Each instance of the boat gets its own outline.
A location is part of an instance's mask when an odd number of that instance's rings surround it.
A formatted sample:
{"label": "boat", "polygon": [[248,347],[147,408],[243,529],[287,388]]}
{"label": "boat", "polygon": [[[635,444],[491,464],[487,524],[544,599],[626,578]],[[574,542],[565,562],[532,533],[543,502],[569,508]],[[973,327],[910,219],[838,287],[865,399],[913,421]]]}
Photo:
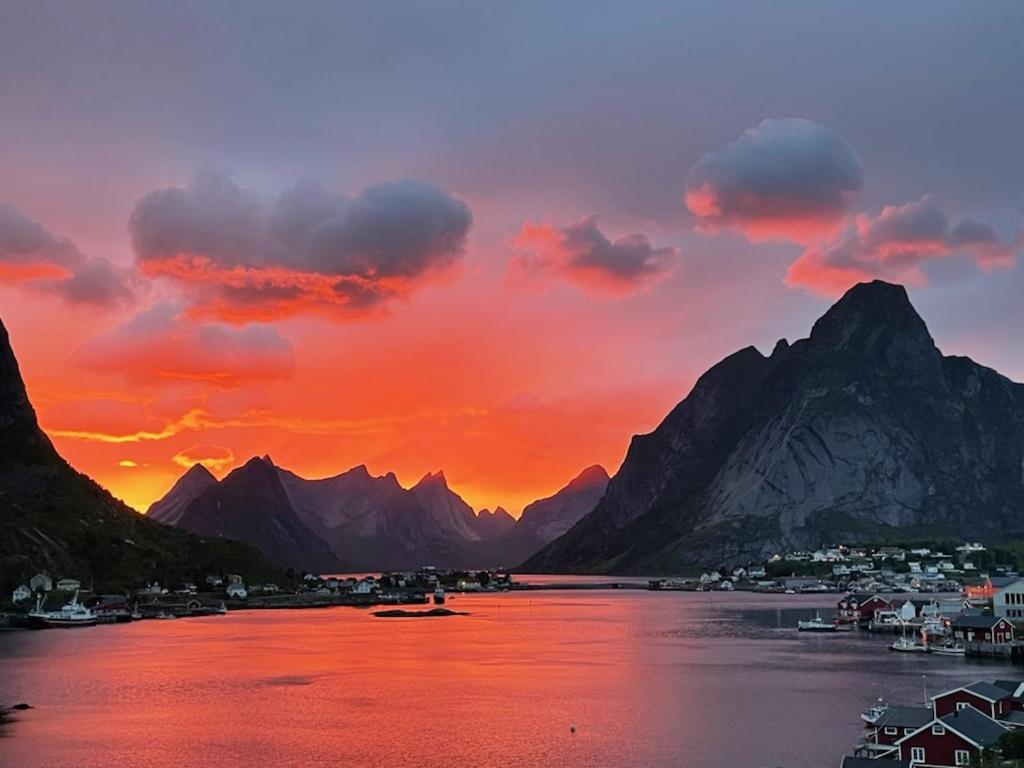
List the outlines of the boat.
{"label": "boat", "polygon": [[928,652],[928,646],[913,639],[901,635],[890,647],[891,650],[899,652],[910,653],[919,653]]}
{"label": "boat", "polygon": [[820,614],[816,614],[814,619],[807,621],[798,621],[797,626],[798,631],[805,632],[835,632],[840,631],[837,624],[830,622],[826,622],[821,618]]}
{"label": "boat", "polygon": [[29,620],[33,625],[45,628],[67,628],[93,626],[97,623],[98,619],[95,613],[78,601],[78,591],[70,601],[57,611],[45,611],[42,607],[42,595],[38,598],[35,607],[29,614]]}
{"label": "boat", "polygon": [[445,593],[442,587],[438,586],[435,590],[433,597],[434,604],[440,605],[445,603],[446,597]]}
{"label": "boat", "polygon": [[949,643],[942,645],[932,645],[928,647],[929,652],[939,655],[948,656],[966,656],[966,650],[963,644],[957,643]]}
{"label": "boat", "polygon": [[879,698],[877,703],[865,711],[861,715],[861,719],[869,725],[874,725],[888,712],[888,707],[882,698]]}

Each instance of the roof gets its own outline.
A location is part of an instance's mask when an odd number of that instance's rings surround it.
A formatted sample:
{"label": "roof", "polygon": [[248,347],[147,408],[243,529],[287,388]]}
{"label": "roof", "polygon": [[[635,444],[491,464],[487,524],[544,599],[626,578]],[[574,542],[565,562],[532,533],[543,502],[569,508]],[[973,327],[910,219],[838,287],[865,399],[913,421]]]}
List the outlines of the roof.
{"label": "roof", "polygon": [[970,706],[940,719],[941,723],[965,738],[982,747],[994,746],[1007,729]]}
{"label": "roof", "polygon": [[881,727],[919,728],[931,722],[933,718],[933,710],[929,707],[890,706],[875,725]]}
{"label": "roof", "polygon": [[982,681],[978,681],[965,686],[964,689],[992,701],[998,701],[1011,696],[1004,688]]}
{"label": "roof", "polygon": [[1003,588],[1022,580],[1020,576],[993,576],[988,579],[989,583],[996,588]]}
{"label": "roof", "polygon": [[860,606],[874,598],[876,598],[885,602],[885,600],[875,593],[861,593],[857,594],[851,594],[844,597],[843,600],[856,603],[856,605]]}
{"label": "roof", "polygon": [[1003,715],[999,716],[999,722],[1004,723],[1008,723],[1017,726],[1024,725],[1024,711],[1014,710]]}
{"label": "roof", "polygon": [[879,768],[880,764],[886,768],[910,768],[910,763],[902,760],[891,760],[887,759],[881,760],[873,758],[866,758],[846,756],[842,758],[841,768]]}
{"label": "roof", "polygon": [[1002,617],[987,616],[962,615],[955,618],[952,623],[953,627],[967,628],[990,629],[998,623],[1004,620]]}

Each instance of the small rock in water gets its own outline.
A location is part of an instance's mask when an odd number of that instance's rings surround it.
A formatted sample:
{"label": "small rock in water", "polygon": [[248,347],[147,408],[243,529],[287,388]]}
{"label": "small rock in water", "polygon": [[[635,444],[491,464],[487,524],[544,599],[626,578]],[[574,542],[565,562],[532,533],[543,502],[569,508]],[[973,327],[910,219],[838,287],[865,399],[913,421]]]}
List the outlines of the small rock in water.
{"label": "small rock in water", "polygon": [[34,708],[26,703],[19,703],[12,706],[12,709],[17,710],[26,710]]}
{"label": "small rock in water", "polygon": [[570,733],[575,733],[576,731],[576,727],[573,725],[571,725],[569,731],[570,729]]}

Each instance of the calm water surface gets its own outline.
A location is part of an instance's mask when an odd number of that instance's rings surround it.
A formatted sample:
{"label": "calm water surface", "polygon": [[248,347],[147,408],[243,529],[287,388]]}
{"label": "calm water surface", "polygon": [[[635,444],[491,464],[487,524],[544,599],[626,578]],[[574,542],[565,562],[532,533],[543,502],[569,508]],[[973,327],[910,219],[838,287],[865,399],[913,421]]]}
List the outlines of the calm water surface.
{"label": "calm water surface", "polygon": [[6,728],[0,743],[0,765],[10,768],[120,766],[226,768],[268,766],[521,766],[526,767],[633,766],[822,768],[835,765],[860,732],[859,713],[880,696],[909,703],[922,699],[922,673],[932,692],[960,681],[1014,672],[1007,666],[886,652],[884,639],[860,633],[837,636],[797,635],[794,622],[834,605],[835,596],[676,593],[614,590],[533,592],[455,597],[448,605],[473,615],[433,619],[381,619],[359,609],[236,612],[224,617],[155,621],[75,630],[0,633],[0,702],[28,701],[37,707]]}

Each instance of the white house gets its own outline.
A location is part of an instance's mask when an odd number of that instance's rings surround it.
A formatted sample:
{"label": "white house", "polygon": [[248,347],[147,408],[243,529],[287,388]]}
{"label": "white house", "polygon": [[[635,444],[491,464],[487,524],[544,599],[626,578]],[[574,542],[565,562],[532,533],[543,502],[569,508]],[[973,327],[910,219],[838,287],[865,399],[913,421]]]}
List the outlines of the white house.
{"label": "white house", "polygon": [[761,579],[765,578],[766,574],[765,568],[761,566],[752,566],[748,571],[748,578],[753,579]]}
{"label": "white house", "polygon": [[244,585],[240,582],[233,582],[227,586],[227,594],[229,598],[240,599],[247,599],[248,593]]}
{"label": "white house", "polygon": [[53,582],[51,577],[46,571],[42,571],[33,576],[28,584],[32,592],[50,592],[53,588]]}
{"label": "white house", "polygon": [[13,592],[12,600],[15,604],[31,598],[32,592],[27,585],[19,585]]}
{"label": "white house", "polygon": [[371,577],[366,577],[358,582],[353,589],[352,592],[356,594],[370,594],[377,589],[376,580]]}
{"label": "white house", "polygon": [[1004,617],[1011,620],[1024,619],[1024,577],[1013,581],[1001,587],[994,588],[992,597],[994,617]]}

